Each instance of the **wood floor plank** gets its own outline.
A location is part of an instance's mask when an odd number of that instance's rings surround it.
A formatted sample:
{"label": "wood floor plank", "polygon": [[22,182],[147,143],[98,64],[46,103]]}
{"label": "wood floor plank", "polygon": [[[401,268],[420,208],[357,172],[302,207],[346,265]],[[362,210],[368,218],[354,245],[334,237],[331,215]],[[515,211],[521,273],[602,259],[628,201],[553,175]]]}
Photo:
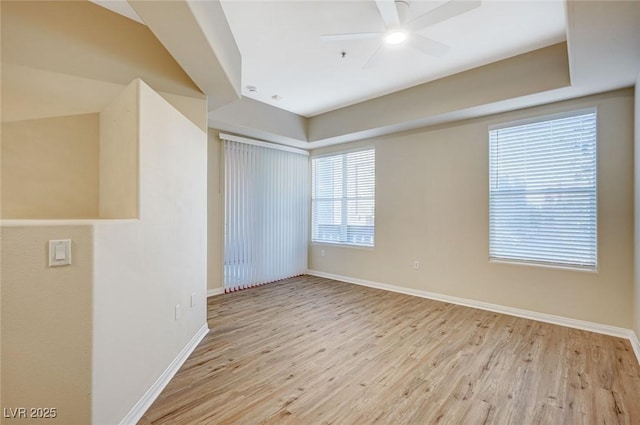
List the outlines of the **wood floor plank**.
{"label": "wood floor plank", "polygon": [[345,424],[552,425],[640,424],[640,367],[627,340],[582,331],[310,276],[304,276],[208,299],[208,322],[211,330],[141,420],[138,425],[188,424],[285,425]]}

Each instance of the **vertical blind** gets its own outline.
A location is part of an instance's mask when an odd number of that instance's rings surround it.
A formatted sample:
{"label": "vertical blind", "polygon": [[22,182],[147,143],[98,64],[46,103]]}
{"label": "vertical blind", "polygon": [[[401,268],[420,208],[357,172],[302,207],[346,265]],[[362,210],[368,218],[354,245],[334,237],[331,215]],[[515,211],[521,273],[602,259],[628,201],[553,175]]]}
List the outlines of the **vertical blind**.
{"label": "vertical blind", "polygon": [[245,143],[242,139],[221,134],[224,144],[225,219],[224,288],[228,292],[303,274],[307,268],[308,220],[308,156],[306,152],[292,149],[281,150],[269,147],[263,142]]}
{"label": "vertical blind", "polygon": [[312,162],[312,241],[317,242],[339,243],[366,246],[374,246],[375,192],[375,148],[314,158]]}
{"label": "vertical blind", "polygon": [[490,258],[579,267],[595,269],[597,262],[597,180],[596,165],[597,131],[595,110],[576,112],[552,119],[494,129],[489,131],[490,147]]}

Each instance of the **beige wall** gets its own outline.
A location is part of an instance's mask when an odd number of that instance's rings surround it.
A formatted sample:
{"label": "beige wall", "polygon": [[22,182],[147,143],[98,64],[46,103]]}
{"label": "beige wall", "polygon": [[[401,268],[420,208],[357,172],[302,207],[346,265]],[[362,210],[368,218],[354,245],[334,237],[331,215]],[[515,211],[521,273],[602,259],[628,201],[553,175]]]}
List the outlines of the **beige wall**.
{"label": "beige wall", "polygon": [[138,94],[139,82],[133,82],[100,113],[99,193],[99,218],[138,218],[138,212],[139,161],[138,124]]}
{"label": "beige wall", "polygon": [[[2,122],[8,122],[100,112],[128,85],[93,79],[3,62],[1,66],[2,104],[3,111]],[[206,100],[199,96],[186,96],[163,92],[157,92],[201,129],[206,130],[207,124]]]}
{"label": "beige wall", "polygon": [[225,132],[235,133],[261,140],[268,140],[274,142],[288,144],[304,149],[308,149],[307,142],[307,119],[298,115],[243,96],[240,100],[218,108],[209,112],[209,125]]}
{"label": "beige wall", "polygon": [[634,245],[635,261],[634,292],[634,316],[633,329],[640,340],[640,73],[636,79],[635,92],[635,138],[634,147],[635,159],[634,163],[635,181],[635,247]]}
{"label": "beige wall", "polygon": [[143,79],[193,122],[205,131],[207,127],[206,100],[204,95],[147,27],[87,1],[2,1],[1,35],[4,40],[2,54],[2,122],[99,112],[135,78]]}
{"label": "beige wall", "polygon": [[[313,151],[317,154],[368,145],[376,146],[376,246],[373,250],[312,244],[309,253],[309,269],[523,309],[627,328],[632,327],[633,240],[633,91],[625,90],[611,93],[435,127]],[[598,167],[599,179],[598,197],[599,269],[597,273],[488,262],[488,142],[487,129],[489,125],[592,106],[598,107],[599,137]],[[412,270],[413,260],[420,260],[420,270]]]}
{"label": "beige wall", "polygon": [[2,218],[79,218],[98,217],[98,177],[99,123],[98,114],[84,114],[69,116],[2,123],[2,161],[1,181],[2,187]]}
{"label": "beige wall", "polygon": [[2,47],[2,62],[22,65],[44,70],[90,79],[126,85],[136,78],[141,78],[156,90],[180,95],[204,98],[202,93],[147,27],[87,1],[54,1],[2,1],[2,37],[5,41]]}
{"label": "beige wall", "polygon": [[208,216],[208,248],[207,287],[210,292],[221,291],[223,287],[224,263],[224,185],[223,166],[223,145],[219,137],[219,131],[215,129],[210,128],[208,132],[208,176],[207,180]]}
{"label": "beige wall", "polygon": [[[193,338],[206,328],[207,246],[207,135],[177,111],[159,95],[138,79],[123,93],[124,99],[115,102],[118,108],[134,111],[133,115],[138,118],[137,124],[126,128],[139,134],[139,220],[96,222],[94,232],[95,248],[94,259],[92,425],[110,425],[134,421],[137,404]],[[181,318],[175,319],[174,310],[178,303],[181,307]],[[190,305],[193,294],[195,305]],[[114,116],[122,116],[114,111]]]}
{"label": "beige wall", "polygon": [[[38,422],[67,425],[89,424],[91,419],[91,356],[93,241],[93,228],[88,226],[0,227],[1,236],[2,304],[2,407],[57,407],[57,419],[39,419]],[[53,268],[47,268],[48,239],[72,239],[72,265]],[[3,419],[4,424],[24,424],[37,422],[23,419]]]}
{"label": "beige wall", "polygon": [[[107,117],[117,129],[117,136],[133,143],[140,154],[135,161],[139,176],[139,195],[140,215],[138,220],[92,220],[84,226],[52,225],[50,221],[32,221],[29,227],[18,227],[20,222],[4,221],[1,228],[2,270],[2,376],[3,407],[58,407],[58,419],[46,423],[109,425],[134,422],[144,412],[144,396],[194,338],[201,337],[206,330],[207,204],[207,135],[140,80],[135,80],[115,102]],[[71,266],[52,268],[46,267],[48,239],[72,239],[73,262]],[[181,305],[181,316],[175,318],[175,305]],[[120,125],[123,116],[128,125]],[[27,423],[22,420],[7,423]]]}
{"label": "beige wall", "polygon": [[1,80],[2,88],[2,122],[18,121],[94,113],[101,111],[109,102],[123,90],[124,86],[119,84],[79,77],[67,74],[52,72],[27,66],[8,63],[3,61],[1,65],[2,76]]}
{"label": "beige wall", "polygon": [[[195,335],[206,325],[206,99],[147,28],[86,1],[11,2],[2,0],[2,136],[23,122],[28,143],[20,146],[20,155],[9,155],[19,166],[45,160],[48,153],[51,166],[90,166],[95,173],[93,217],[98,215],[98,114],[133,78],[144,77],[159,91],[160,96],[145,86],[142,136],[143,140],[140,220],[95,222],[87,227],[63,226],[14,227],[8,222],[1,223],[2,277],[2,406],[57,406],[59,419],[47,423],[112,425],[120,422]],[[72,120],[84,113],[94,117],[95,158],[68,157],[45,146],[35,152],[27,149],[33,142],[32,133],[46,120]],[[71,238],[73,242],[73,266],[52,269],[45,267],[47,239]],[[44,184],[36,166],[26,179],[38,179],[38,189]],[[51,186],[68,185],[69,180],[51,175]],[[82,172],[69,172],[74,184],[84,179]],[[182,318],[174,320],[174,305],[182,304]],[[163,97],[183,113],[179,114],[159,97]],[[193,293],[197,304],[189,306]],[[4,143],[0,155],[6,157]],[[45,218],[56,217],[47,211]]]}

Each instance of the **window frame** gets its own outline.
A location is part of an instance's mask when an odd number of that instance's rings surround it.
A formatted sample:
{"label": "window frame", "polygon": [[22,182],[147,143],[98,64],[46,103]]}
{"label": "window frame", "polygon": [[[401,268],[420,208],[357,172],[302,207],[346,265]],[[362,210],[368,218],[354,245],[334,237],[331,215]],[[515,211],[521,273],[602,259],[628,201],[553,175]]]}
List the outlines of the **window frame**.
{"label": "window frame", "polygon": [[[501,263],[577,271],[598,273],[599,264],[599,223],[599,192],[598,188],[599,178],[599,148],[599,129],[598,110],[597,106],[579,108],[556,113],[544,115],[490,125],[487,130],[488,162],[488,194],[489,198],[488,207],[488,251],[489,263]],[[492,176],[492,162],[491,153],[492,149],[491,132],[498,130],[514,127],[581,116],[595,113],[595,122],[594,183],[593,190],[595,194],[594,211],[595,220],[594,227],[594,265],[584,265],[566,262],[554,262],[535,259],[517,259],[492,256],[491,252],[492,236],[492,188],[491,184]]]}
{"label": "window frame", "polygon": [[[371,250],[375,249],[375,236],[376,230],[375,226],[376,196],[376,147],[373,145],[369,145],[350,149],[324,153],[310,156],[311,166],[309,167],[311,175],[310,181],[311,185],[310,196],[310,201],[311,205],[310,210],[311,214],[310,227],[310,241],[312,245],[327,245],[332,246],[347,247],[356,249]],[[361,152],[370,150],[373,150],[374,178],[374,184],[373,207],[374,209],[372,231],[373,242],[371,245],[365,244],[361,244],[348,241],[343,242],[334,240],[318,240],[314,239],[315,220],[315,204],[316,198],[314,197],[315,175],[314,161],[317,159],[340,156],[345,157],[349,154]],[[341,198],[342,208],[341,221],[344,223],[348,218],[346,205],[349,200],[346,195]],[[342,181],[343,193],[346,194],[346,187],[348,186],[347,173],[343,171],[343,177]],[[343,162],[343,170],[346,169],[346,162]],[[347,223],[340,225],[348,227]]]}

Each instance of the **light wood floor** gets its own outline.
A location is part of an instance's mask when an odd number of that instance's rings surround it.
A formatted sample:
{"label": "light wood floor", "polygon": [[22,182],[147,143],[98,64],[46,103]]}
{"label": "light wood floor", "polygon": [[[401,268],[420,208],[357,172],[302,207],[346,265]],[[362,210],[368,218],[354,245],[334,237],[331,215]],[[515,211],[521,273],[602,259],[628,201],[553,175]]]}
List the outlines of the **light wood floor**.
{"label": "light wood floor", "polygon": [[138,424],[151,424],[340,424],[460,424],[467,425],[640,424],[640,369],[628,341],[592,333],[314,277],[305,276],[208,299],[210,332]]}

